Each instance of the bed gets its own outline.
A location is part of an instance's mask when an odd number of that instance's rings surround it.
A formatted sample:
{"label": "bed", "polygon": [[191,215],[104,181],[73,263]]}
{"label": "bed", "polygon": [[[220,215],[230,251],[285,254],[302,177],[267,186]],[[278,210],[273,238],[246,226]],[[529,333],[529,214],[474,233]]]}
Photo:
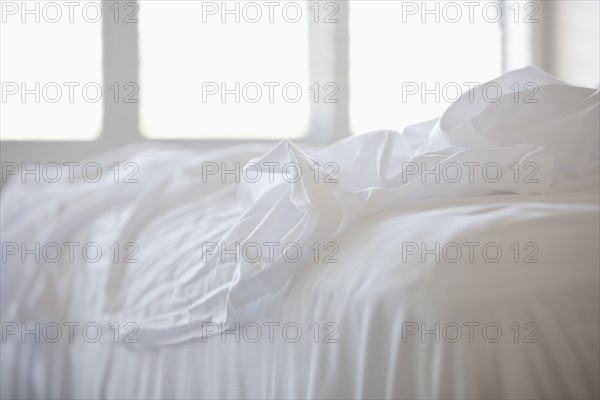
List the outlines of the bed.
{"label": "bed", "polygon": [[[100,178],[78,175],[55,182],[8,181],[0,195],[2,236],[1,297],[2,315],[1,398],[446,398],[599,398],[600,338],[599,91],[570,86],[532,67],[507,73],[466,93],[438,119],[407,127],[403,132],[379,131],[352,137],[319,149],[284,141],[206,151],[137,144],[88,160],[105,172]],[[505,92],[498,102],[487,101],[483,92],[492,84]],[[531,88],[517,99],[510,86]],[[113,174],[115,162],[128,176]]]}

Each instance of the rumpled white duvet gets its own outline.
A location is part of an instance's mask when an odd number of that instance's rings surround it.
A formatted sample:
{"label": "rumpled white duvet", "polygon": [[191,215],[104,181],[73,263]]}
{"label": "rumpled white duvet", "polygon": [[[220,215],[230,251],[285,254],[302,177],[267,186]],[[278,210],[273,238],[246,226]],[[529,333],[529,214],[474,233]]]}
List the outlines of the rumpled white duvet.
{"label": "rumpled white duvet", "polygon": [[[108,169],[113,162],[138,164],[138,183],[116,185],[111,174],[94,184],[82,181],[39,184],[9,181],[1,193],[2,242],[97,242],[107,249],[114,243],[137,243],[136,263],[114,263],[109,256],[98,262],[38,262],[3,256],[1,271],[1,321],[95,321],[107,329],[113,321],[131,321],[139,326],[138,343],[84,342],[33,343],[14,334],[1,344],[2,398],[505,398],[599,398],[600,344],[599,94],[597,90],[568,86],[533,67],[507,73],[494,81],[506,94],[497,102],[484,101],[481,85],[449,107],[439,119],[407,127],[403,132],[379,131],[346,139],[324,148],[314,150],[285,141],[271,148],[259,144],[205,152],[175,148],[130,147],[93,159]],[[279,251],[254,258],[225,256],[206,243],[238,244],[293,243],[301,258],[292,262]],[[293,323],[303,330],[299,341],[266,338],[265,322]],[[256,342],[232,339],[221,331],[249,324],[263,326],[263,337]],[[247,168],[238,183],[232,175],[209,174],[206,166],[232,166],[237,162]],[[517,99],[510,86],[536,84],[533,103]],[[484,324],[494,328],[482,333]]]}

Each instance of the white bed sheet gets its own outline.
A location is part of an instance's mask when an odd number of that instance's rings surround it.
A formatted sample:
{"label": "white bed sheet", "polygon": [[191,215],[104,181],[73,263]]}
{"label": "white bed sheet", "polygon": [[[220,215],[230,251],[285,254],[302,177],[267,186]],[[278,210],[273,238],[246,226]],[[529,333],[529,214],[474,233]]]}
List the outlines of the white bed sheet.
{"label": "white bed sheet", "polygon": [[[2,192],[2,241],[94,241],[106,245],[135,241],[139,246],[139,263],[125,266],[107,262],[40,264],[2,261],[2,321],[98,321],[106,328],[110,321],[132,321],[140,325],[139,343],[22,343],[14,334],[2,347],[2,397],[39,398],[139,397],[216,398],[594,398],[599,396],[600,257],[598,159],[598,91],[568,86],[532,68],[508,73],[495,81],[503,86],[534,81],[540,85],[537,104],[514,103],[511,95],[492,105],[464,97],[437,120],[408,128],[404,133],[378,132],[348,139],[321,150],[307,151],[285,141],[270,150],[261,145],[202,153],[186,150],[130,149],[104,156],[104,163],[135,161],[140,167],[140,184],[117,186],[109,178],[97,184],[8,185]],[[214,256],[203,263],[201,243],[225,241],[298,242],[305,251],[315,242],[338,244],[337,263],[303,262],[220,263]],[[407,175],[407,165],[446,165],[453,162],[497,163],[506,173],[515,162],[536,165],[535,182],[515,182],[508,174],[495,183],[464,177],[454,182],[421,182],[419,175]],[[216,179],[202,181],[202,166],[209,162],[242,162],[294,162],[303,167],[303,178],[297,182],[223,183]],[[504,252],[496,263],[477,257],[474,262],[437,262],[407,254],[407,244],[496,243]],[[264,334],[258,343],[226,341],[215,327],[234,326],[262,325]],[[406,335],[409,326],[463,326],[463,336],[454,344],[439,335]],[[302,339],[294,344],[277,334],[270,344],[264,323],[296,323],[303,331]],[[468,341],[466,323],[498,324],[503,332],[498,342],[491,343],[478,334]],[[320,169],[320,184],[313,183],[314,162],[338,164],[337,183],[321,183],[328,170]],[[510,246],[535,243],[537,263],[515,261]],[[323,343],[325,323],[335,323],[337,343]],[[523,343],[526,323],[535,324],[537,343]],[[320,343],[314,343],[313,323],[320,323]],[[518,344],[511,328],[519,322]]]}

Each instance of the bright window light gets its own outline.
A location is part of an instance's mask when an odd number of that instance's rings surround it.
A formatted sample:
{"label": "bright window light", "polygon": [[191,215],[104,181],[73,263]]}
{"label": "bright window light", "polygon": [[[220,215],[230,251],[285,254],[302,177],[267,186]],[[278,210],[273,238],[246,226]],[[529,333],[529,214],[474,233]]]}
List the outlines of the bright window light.
{"label": "bright window light", "polygon": [[2,3],[2,18],[0,22],[0,67],[1,95],[0,140],[92,140],[100,134],[102,115],[102,89],[101,6],[100,2],[81,1],[77,2],[7,2]]}
{"label": "bright window light", "polygon": [[277,2],[277,6],[271,9],[263,2],[141,1],[139,14],[140,68],[140,130],[144,136],[155,139],[265,139],[298,138],[306,134],[309,122],[310,102],[314,93],[309,82],[308,39],[308,14],[304,2]]}
{"label": "bright window light", "polygon": [[[356,134],[379,129],[389,129],[402,130],[406,125],[438,117],[460,93],[466,91],[473,82],[483,83],[501,74],[502,58],[501,27],[500,22],[495,22],[495,10],[500,7],[499,2],[391,1],[354,1],[350,1],[350,80],[351,94],[350,103],[351,131]],[[471,20],[464,3],[477,3]],[[494,3],[485,9],[486,14],[481,14],[487,3]],[[445,4],[459,5],[455,9]]]}

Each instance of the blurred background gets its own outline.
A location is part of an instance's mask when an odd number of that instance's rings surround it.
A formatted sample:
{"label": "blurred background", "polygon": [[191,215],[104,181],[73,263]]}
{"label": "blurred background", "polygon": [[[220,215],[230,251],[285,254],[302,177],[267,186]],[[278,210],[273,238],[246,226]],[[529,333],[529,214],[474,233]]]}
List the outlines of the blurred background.
{"label": "blurred background", "polygon": [[271,142],[286,138],[317,145],[378,129],[402,130],[406,125],[435,118],[464,91],[512,69],[534,65],[571,84],[597,88],[600,81],[599,0],[514,1],[195,1],[137,1],[1,1],[0,52],[1,109],[0,114],[1,157],[3,161],[34,161],[78,159],[127,144],[147,141],[207,148],[258,140]]}

